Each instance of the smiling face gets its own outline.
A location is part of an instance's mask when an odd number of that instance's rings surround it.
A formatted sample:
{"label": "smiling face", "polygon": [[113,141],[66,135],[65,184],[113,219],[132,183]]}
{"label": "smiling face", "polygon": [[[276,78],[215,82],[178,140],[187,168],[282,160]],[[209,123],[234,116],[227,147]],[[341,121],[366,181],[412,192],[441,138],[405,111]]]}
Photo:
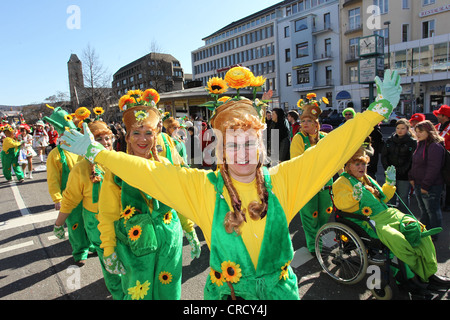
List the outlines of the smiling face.
{"label": "smiling face", "polygon": [[157,128],[153,128],[147,123],[143,123],[142,125],[133,127],[130,132],[127,133],[126,139],[128,150],[130,154],[144,158],[150,158],[152,148],[156,142],[156,134]]}
{"label": "smiling face", "polygon": [[99,142],[100,143],[109,151],[111,151],[113,147],[113,140],[112,135],[108,134],[100,134],[102,135],[95,136],[95,141]]}

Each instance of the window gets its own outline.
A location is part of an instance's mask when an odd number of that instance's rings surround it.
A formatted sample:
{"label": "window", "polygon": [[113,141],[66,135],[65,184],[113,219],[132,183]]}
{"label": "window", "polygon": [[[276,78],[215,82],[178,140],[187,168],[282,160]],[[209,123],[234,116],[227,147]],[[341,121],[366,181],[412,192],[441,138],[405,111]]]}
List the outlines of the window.
{"label": "window", "polygon": [[359,82],[358,71],[358,66],[353,66],[349,67],[349,82],[351,83],[355,83]]}
{"label": "window", "polygon": [[352,30],[357,29],[361,27],[360,12],[360,8],[356,8],[348,11],[349,17],[349,30]]}
{"label": "window", "polygon": [[285,62],[290,62],[291,60],[291,54],[290,54],[291,52],[289,48],[287,49],[285,49]]}
{"label": "window", "polygon": [[303,84],[308,83],[310,82],[309,69],[310,68],[303,68],[297,70],[297,84]]}
{"label": "window", "polygon": [[308,29],[307,22],[307,18],[305,18],[295,21],[295,32],[296,32]]}
{"label": "window", "polygon": [[409,24],[403,24],[402,27],[402,42],[408,42],[409,36]]}
{"label": "window", "polygon": [[297,44],[296,47],[296,54],[297,58],[299,58],[304,57],[309,55],[308,48],[308,42],[302,42],[304,43]]}
{"label": "window", "polygon": [[286,86],[292,86],[292,77],[291,73],[287,73],[286,76]]}
{"label": "window", "polygon": [[333,85],[332,76],[332,67],[330,66],[326,66],[325,71],[326,81],[326,85]]}
{"label": "window", "polygon": [[331,18],[330,13],[326,13],[325,15],[324,13],[324,29],[329,29],[331,26]]}
{"label": "window", "polygon": [[326,57],[330,57],[331,55],[331,38],[327,38],[329,39],[325,39],[325,55]]}
{"label": "window", "polygon": [[422,37],[423,39],[432,37],[434,35],[435,31],[435,21],[433,20],[429,20],[431,21],[426,21],[422,23]]}
{"label": "window", "polygon": [[384,38],[384,41],[385,45],[388,45],[389,41],[389,35],[388,28],[383,28],[385,29],[382,29],[374,31],[374,34],[378,35]]}
{"label": "window", "polygon": [[358,58],[358,48],[359,38],[352,38],[350,39],[349,40],[349,59],[353,59]]}
{"label": "window", "polygon": [[284,37],[286,38],[290,37],[290,30],[289,26],[288,26],[284,28]]}
{"label": "window", "polygon": [[423,0],[423,6],[430,5],[430,4],[434,4],[435,2],[435,0]]}
{"label": "window", "polygon": [[402,0],[402,9],[409,9],[409,0]]}
{"label": "window", "polygon": [[380,14],[384,14],[388,13],[388,0],[373,0],[373,4],[376,6],[378,6],[380,10],[379,12]]}

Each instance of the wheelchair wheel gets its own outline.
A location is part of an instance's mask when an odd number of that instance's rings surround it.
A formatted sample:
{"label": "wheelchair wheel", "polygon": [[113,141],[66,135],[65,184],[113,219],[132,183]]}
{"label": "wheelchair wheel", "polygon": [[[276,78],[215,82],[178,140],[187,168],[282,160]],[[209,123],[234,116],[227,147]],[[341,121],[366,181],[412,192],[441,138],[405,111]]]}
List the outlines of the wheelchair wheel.
{"label": "wheelchair wheel", "polygon": [[357,234],[349,227],[341,223],[332,222],[324,225],[318,232],[316,236],[315,245],[316,255],[321,266],[327,274],[337,281],[343,284],[354,284],[359,282],[365,277],[368,265],[368,259],[366,250],[363,242]]}

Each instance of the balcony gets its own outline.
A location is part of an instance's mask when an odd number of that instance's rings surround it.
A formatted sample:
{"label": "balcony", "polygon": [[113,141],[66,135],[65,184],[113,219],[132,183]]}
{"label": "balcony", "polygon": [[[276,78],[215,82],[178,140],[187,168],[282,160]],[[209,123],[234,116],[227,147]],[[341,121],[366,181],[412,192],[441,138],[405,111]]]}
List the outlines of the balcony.
{"label": "balcony", "polygon": [[357,3],[359,3],[363,1],[361,0],[345,0],[343,6],[344,7],[345,7],[352,4]]}
{"label": "balcony", "polygon": [[314,82],[314,84],[313,89],[315,90],[329,88],[334,87],[335,83],[336,82],[332,79],[326,79],[324,80],[318,80]]}
{"label": "balcony", "polygon": [[316,63],[324,61],[332,60],[333,58],[333,56],[331,52],[323,52],[325,53],[315,54],[314,53],[313,62]]}
{"label": "balcony", "polygon": [[314,27],[312,31],[312,35],[319,35],[323,33],[332,32],[333,30],[331,24],[327,24],[322,27],[323,28]]}
{"label": "balcony", "polygon": [[359,55],[357,53],[353,52],[349,53],[348,53],[346,58],[345,63],[350,63],[355,62],[359,60]]}
{"label": "balcony", "polygon": [[361,23],[357,23],[359,24],[355,24],[347,25],[346,32],[345,30],[344,35],[350,34],[356,32],[362,31],[363,27]]}

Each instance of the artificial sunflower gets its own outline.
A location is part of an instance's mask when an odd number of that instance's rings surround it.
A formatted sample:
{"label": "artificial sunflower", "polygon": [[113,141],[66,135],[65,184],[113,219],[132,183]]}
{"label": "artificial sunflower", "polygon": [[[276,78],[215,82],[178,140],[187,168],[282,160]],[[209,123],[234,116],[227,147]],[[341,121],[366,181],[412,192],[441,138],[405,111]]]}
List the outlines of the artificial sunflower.
{"label": "artificial sunflower", "polygon": [[172,282],[172,278],[173,278],[171,273],[165,271],[163,271],[161,272],[160,273],[158,278],[159,280],[162,284],[168,284]]}
{"label": "artificial sunflower", "polygon": [[101,115],[105,112],[103,108],[101,107],[97,107],[93,108],[93,111],[95,115]]}
{"label": "artificial sunflower", "polygon": [[226,102],[232,98],[228,96],[224,96],[220,98],[219,97],[218,101],[221,102],[225,103]]}
{"label": "artificial sunflower", "polygon": [[163,220],[165,224],[170,224],[172,219],[172,214],[169,210],[169,212],[167,212],[164,216]]}
{"label": "artificial sunflower", "polygon": [[225,76],[225,80],[228,84],[228,86],[232,88],[237,89],[245,88],[250,86],[254,77],[254,76],[250,70],[246,68],[242,67],[234,67],[227,72]]}
{"label": "artificial sunflower", "polygon": [[212,283],[215,284],[220,287],[221,286],[224,284],[225,280],[225,279],[222,274],[222,273],[211,268],[210,274],[209,272],[210,278]]}
{"label": "artificial sunflower", "polygon": [[318,96],[314,93],[308,93],[306,97],[309,101],[310,100],[317,97]]}
{"label": "artificial sunflower", "polygon": [[85,107],[79,107],[75,112],[75,116],[82,121],[86,119],[90,116],[91,112]]}
{"label": "artificial sunflower", "polygon": [[131,299],[134,300],[140,300],[144,298],[146,296],[150,286],[150,284],[147,279],[147,281],[142,284],[141,285],[140,281],[136,281],[136,286],[128,289],[128,294],[131,295]]}
{"label": "artificial sunflower", "polygon": [[240,265],[230,261],[226,261],[221,264],[223,277],[224,277],[227,282],[235,283],[239,282],[239,281],[242,276]]}
{"label": "artificial sunflower", "polygon": [[250,85],[252,87],[260,87],[264,85],[266,81],[266,78],[262,76],[257,76],[259,77],[253,77],[253,78]]}
{"label": "artificial sunflower", "polygon": [[291,262],[290,260],[289,262],[288,262],[282,267],[281,268],[282,271],[281,271],[279,279],[281,280],[282,279],[286,280],[289,276],[289,272],[288,268]]}
{"label": "artificial sunflower", "polygon": [[142,229],[139,225],[135,226],[129,230],[128,234],[131,241],[135,241],[139,239],[142,233]]}
{"label": "artificial sunflower", "polygon": [[326,209],[326,213],[328,214],[331,214],[333,211],[333,207],[329,207]]}
{"label": "artificial sunflower", "polygon": [[325,97],[323,97],[317,101],[316,99],[317,95],[314,93],[308,93],[306,97],[306,99],[309,101],[302,100],[304,99],[299,99],[297,103],[297,107],[301,109],[306,105],[313,105],[318,107],[321,103],[328,104],[329,104],[329,100]]}
{"label": "artificial sunflower", "polygon": [[141,97],[141,96],[143,93],[143,91],[138,89],[139,90],[130,90],[127,92],[127,96],[128,95],[136,99]]}
{"label": "artificial sunflower", "polygon": [[206,89],[208,90],[210,94],[216,94],[216,95],[225,93],[228,89],[228,86],[226,82],[221,78],[217,77],[213,77],[208,81]]}
{"label": "artificial sunflower", "polygon": [[76,230],[78,227],[78,223],[76,223],[72,226],[72,230]]}
{"label": "artificial sunflower", "polygon": [[73,121],[73,117],[70,115],[68,114],[64,116],[64,119],[69,122],[69,121]]}
{"label": "artificial sunflower", "polygon": [[120,217],[124,219],[125,221],[125,222],[131,218],[134,214],[136,212],[135,208],[129,205],[120,213]]}
{"label": "artificial sunflower", "polygon": [[121,111],[125,111],[128,107],[130,107],[134,104],[136,104],[136,99],[128,95],[123,95],[119,100],[119,107]]}
{"label": "artificial sunflower", "polygon": [[141,96],[141,99],[147,102],[151,102],[152,100],[156,105],[160,100],[160,96],[158,92],[156,90],[152,89],[146,89]]}
{"label": "artificial sunflower", "polygon": [[313,218],[317,218],[318,216],[318,211],[314,211],[312,215]]}
{"label": "artificial sunflower", "polygon": [[372,213],[372,209],[369,207],[365,207],[362,209],[362,213],[366,216],[370,216]]}

